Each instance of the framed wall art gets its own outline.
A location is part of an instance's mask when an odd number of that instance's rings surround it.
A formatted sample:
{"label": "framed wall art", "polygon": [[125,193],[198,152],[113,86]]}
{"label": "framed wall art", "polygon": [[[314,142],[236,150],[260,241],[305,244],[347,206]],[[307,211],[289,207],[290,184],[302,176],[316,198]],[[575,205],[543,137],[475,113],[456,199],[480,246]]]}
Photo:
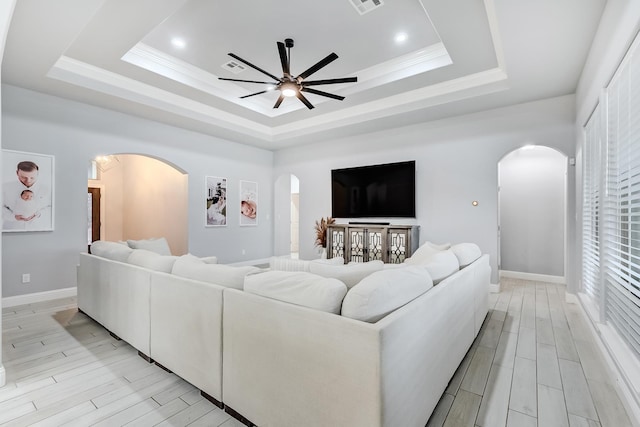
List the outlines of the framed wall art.
{"label": "framed wall art", "polygon": [[227,225],[227,179],[222,177],[210,176],[205,176],[206,200],[206,213],[205,211],[206,222],[205,226],[210,227]]}
{"label": "framed wall art", "polygon": [[44,231],[54,231],[54,157],[49,155],[9,150],[2,150],[2,168],[3,202],[2,231],[7,232]]}
{"label": "framed wall art", "polygon": [[258,191],[256,182],[246,181],[240,181],[240,226],[248,226],[257,225],[258,201]]}

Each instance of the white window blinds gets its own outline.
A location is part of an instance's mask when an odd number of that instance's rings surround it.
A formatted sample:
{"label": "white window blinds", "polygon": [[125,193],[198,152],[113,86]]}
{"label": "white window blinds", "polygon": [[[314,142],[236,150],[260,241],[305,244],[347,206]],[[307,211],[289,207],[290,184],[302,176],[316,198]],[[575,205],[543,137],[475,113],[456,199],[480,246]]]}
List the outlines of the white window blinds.
{"label": "white window blinds", "polygon": [[583,249],[583,269],[582,273],[584,291],[591,296],[594,302],[598,304],[600,297],[600,258],[600,246],[599,223],[602,195],[600,189],[602,149],[602,119],[600,106],[598,106],[592,115],[585,128],[585,143],[583,151],[583,163],[584,167],[583,178],[583,220],[582,227]]}
{"label": "white window blinds", "polygon": [[636,353],[640,356],[640,51],[637,39],[620,66],[606,91],[607,97],[607,109],[606,155],[601,160],[602,167],[606,167],[606,189],[605,206],[600,220],[604,233],[604,240],[600,250],[600,260],[604,270],[604,283],[605,300],[606,321],[611,323]]}

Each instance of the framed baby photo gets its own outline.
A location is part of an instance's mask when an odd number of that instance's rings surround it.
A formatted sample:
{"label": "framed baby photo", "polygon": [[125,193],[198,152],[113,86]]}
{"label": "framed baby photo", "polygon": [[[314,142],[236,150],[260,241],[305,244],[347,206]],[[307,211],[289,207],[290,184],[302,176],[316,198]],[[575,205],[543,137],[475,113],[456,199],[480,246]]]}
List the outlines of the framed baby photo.
{"label": "framed baby photo", "polygon": [[49,155],[9,150],[2,150],[2,181],[3,201],[2,232],[23,232],[54,231],[54,157]]}
{"label": "framed baby photo", "polygon": [[258,191],[256,182],[246,181],[240,181],[240,226],[253,226],[257,225],[258,201]]}
{"label": "framed baby photo", "polygon": [[227,226],[227,200],[226,196],[227,192],[227,179],[222,177],[210,176],[206,176],[205,179],[206,201],[205,208],[206,227],[212,227]]}

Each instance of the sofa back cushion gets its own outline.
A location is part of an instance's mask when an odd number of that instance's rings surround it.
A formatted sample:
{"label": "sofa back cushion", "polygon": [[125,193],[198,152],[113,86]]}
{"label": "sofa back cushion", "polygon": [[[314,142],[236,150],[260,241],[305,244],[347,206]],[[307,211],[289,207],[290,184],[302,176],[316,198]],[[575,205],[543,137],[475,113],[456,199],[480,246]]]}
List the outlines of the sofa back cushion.
{"label": "sofa back cushion", "polygon": [[112,260],[122,262],[127,262],[128,258],[133,250],[126,245],[120,243],[109,241],[105,241],[100,240],[94,241],[91,245],[91,254]]}
{"label": "sofa back cushion", "polygon": [[341,312],[342,316],[358,320],[374,323],[431,289],[433,285],[432,280],[426,268],[418,266],[407,266],[403,268],[382,270],[374,273],[366,277],[348,291],[343,302]]}
{"label": "sofa back cushion", "polygon": [[451,249],[440,251],[434,254],[421,265],[427,269],[435,285],[460,269],[460,266],[457,258]]}
{"label": "sofa back cushion", "polygon": [[349,288],[353,287],[364,278],[373,273],[382,270],[384,266],[383,262],[378,260],[361,263],[354,262],[347,264],[340,264],[336,265],[325,263],[315,262],[310,263],[310,272],[324,277],[335,278],[341,281]]}
{"label": "sofa back cushion", "polygon": [[157,253],[161,255],[171,255],[171,253],[167,240],[163,237],[159,238],[155,238],[142,240],[127,240],[127,244],[133,249],[143,249]]}
{"label": "sofa back cushion", "polygon": [[246,276],[244,283],[244,291],[269,298],[336,314],[340,313],[342,302],[347,291],[346,285],[337,279],[322,277],[311,273],[303,272],[270,271],[261,274]]}
{"label": "sofa back cushion", "polygon": [[193,260],[186,257],[179,257],[174,264],[171,273],[178,276],[200,281],[243,290],[245,276],[261,272],[260,268],[252,266],[232,266],[220,264],[207,264],[198,260]]}
{"label": "sofa back cushion", "polygon": [[171,272],[174,264],[178,257],[169,255],[160,255],[154,252],[142,249],[136,249],[131,252],[128,258],[127,262],[131,264],[147,268],[151,270],[169,273]]}
{"label": "sofa back cushion", "polygon": [[452,246],[451,249],[454,254],[457,258],[461,269],[469,265],[479,258],[482,254],[480,248],[474,243],[460,243]]}

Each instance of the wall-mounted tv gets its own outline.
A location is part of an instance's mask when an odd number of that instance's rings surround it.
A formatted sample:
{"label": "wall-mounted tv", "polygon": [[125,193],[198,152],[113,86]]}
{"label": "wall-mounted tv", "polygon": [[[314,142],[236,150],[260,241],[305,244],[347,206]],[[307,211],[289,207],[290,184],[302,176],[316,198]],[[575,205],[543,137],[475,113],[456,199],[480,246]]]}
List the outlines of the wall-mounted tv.
{"label": "wall-mounted tv", "polygon": [[332,212],[332,218],[363,218],[368,217],[415,218],[415,161],[402,162],[332,170],[331,176]]}

